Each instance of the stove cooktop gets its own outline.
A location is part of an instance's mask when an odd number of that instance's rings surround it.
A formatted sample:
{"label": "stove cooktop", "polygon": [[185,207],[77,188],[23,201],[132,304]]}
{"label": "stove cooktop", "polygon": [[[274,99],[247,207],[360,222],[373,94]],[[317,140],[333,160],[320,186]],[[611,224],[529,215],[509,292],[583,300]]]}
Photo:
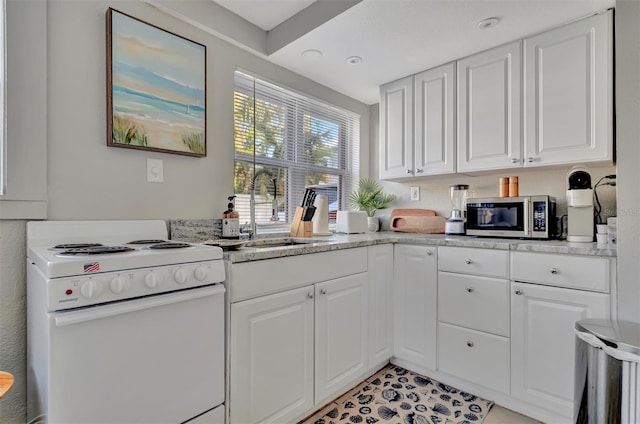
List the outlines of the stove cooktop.
{"label": "stove cooktop", "polygon": [[27,257],[46,278],[57,278],[162,266],[200,262],[222,259],[222,249],[218,247],[178,242],[168,240],[166,225],[164,221],[34,221],[27,224]]}

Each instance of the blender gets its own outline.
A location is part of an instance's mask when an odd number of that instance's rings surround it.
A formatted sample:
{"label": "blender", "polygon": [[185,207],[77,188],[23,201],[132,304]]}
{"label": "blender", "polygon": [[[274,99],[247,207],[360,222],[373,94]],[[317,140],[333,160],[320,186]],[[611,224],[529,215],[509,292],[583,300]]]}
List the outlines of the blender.
{"label": "blender", "polygon": [[465,223],[463,214],[463,210],[468,194],[468,190],[469,186],[464,184],[459,184],[450,186],[451,215],[445,225],[445,234],[450,235],[465,235]]}

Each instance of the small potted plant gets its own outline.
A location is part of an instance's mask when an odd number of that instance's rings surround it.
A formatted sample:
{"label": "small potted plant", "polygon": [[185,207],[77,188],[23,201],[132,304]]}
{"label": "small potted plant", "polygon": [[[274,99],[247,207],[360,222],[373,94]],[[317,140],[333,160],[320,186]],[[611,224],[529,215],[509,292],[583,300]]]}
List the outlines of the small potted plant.
{"label": "small potted plant", "polygon": [[395,200],[395,195],[387,194],[383,193],[383,188],[374,180],[368,178],[364,178],[359,181],[358,189],[352,192],[349,197],[349,205],[354,209],[365,211],[368,217],[368,230],[374,232],[379,230],[379,220],[375,215],[376,210],[387,208],[390,203]]}

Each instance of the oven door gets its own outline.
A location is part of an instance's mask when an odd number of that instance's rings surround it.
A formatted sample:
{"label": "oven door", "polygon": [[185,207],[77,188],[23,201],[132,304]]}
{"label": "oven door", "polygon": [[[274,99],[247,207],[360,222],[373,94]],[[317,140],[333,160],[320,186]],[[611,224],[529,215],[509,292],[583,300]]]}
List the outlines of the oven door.
{"label": "oven door", "polygon": [[471,201],[467,203],[467,235],[473,235],[483,236],[516,237],[525,238],[530,237],[529,208],[529,198],[525,197],[518,197],[507,200],[503,198],[488,199],[484,199],[476,201]]}
{"label": "oven door", "polygon": [[50,345],[48,399],[48,423],[182,423],[221,404],[224,400],[224,286],[219,284],[211,286],[68,312],[49,314]]}

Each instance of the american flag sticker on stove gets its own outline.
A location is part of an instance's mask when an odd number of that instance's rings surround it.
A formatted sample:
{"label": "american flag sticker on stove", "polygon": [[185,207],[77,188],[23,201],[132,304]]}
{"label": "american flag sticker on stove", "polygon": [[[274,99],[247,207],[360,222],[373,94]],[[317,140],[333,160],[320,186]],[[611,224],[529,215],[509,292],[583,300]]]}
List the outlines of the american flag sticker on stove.
{"label": "american flag sticker on stove", "polygon": [[95,262],[93,263],[88,263],[83,265],[84,271],[86,273],[98,271],[100,270],[100,267],[99,262]]}

